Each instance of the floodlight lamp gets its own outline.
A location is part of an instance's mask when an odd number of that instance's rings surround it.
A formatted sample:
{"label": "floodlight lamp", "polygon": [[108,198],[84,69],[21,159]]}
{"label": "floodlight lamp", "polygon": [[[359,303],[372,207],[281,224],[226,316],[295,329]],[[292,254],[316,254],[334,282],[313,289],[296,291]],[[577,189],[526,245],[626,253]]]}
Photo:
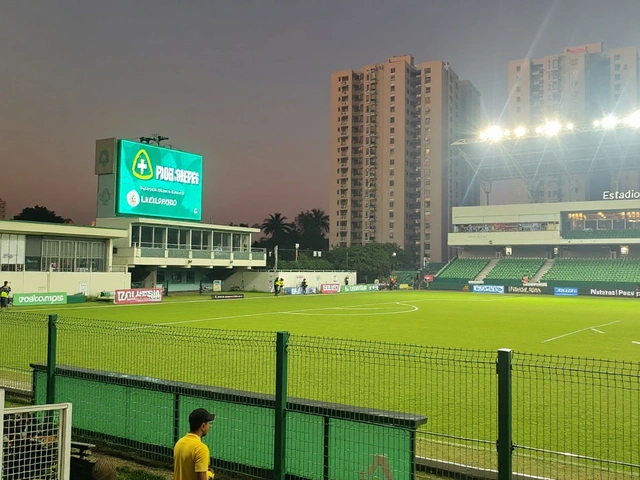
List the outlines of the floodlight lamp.
{"label": "floodlight lamp", "polygon": [[487,135],[489,140],[493,142],[498,142],[502,139],[503,135],[503,130],[498,126],[491,126],[487,131]]}
{"label": "floodlight lamp", "polygon": [[636,128],[640,127],[640,110],[638,110],[630,115],[626,118],[625,119],[625,124],[626,124],[631,127]]}
{"label": "floodlight lamp", "polygon": [[598,120],[597,120],[593,122],[593,126],[596,127],[596,128],[601,126],[601,122]]}
{"label": "floodlight lamp", "polygon": [[604,129],[611,129],[615,128],[618,122],[618,119],[612,115],[608,115],[602,119],[601,124]]}
{"label": "floodlight lamp", "polygon": [[482,130],[484,131],[480,132],[479,137],[480,141],[486,141],[488,138],[488,131],[486,130]]}
{"label": "floodlight lamp", "polygon": [[536,134],[542,134],[544,129],[542,128],[544,127],[537,126],[535,130]]}
{"label": "floodlight lamp", "polygon": [[543,128],[543,131],[545,135],[549,136],[549,137],[557,135],[558,133],[561,129],[561,125],[557,120],[553,120],[548,122],[547,123]]}
{"label": "floodlight lamp", "polygon": [[508,130],[504,130],[503,134],[505,137],[509,137],[511,134],[512,133]]}
{"label": "floodlight lamp", "polygon": [[568,130],[572,131],[574,128],[574,124],[572,123],[568,123],[566,126],[567,130]]}
{"label": "floodlight lamp", "polygon": [[522,137],[526,135],[527,131],[525,127],[523,126],[518,126],[514,131],[515,135],[518,137]]}

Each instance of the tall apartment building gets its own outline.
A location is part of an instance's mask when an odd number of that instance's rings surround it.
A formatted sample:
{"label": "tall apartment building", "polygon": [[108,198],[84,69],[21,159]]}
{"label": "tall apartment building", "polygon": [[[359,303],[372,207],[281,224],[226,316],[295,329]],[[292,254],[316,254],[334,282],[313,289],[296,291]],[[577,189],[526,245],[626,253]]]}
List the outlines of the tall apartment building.
{"label": "tall apartment building", "polygon": [[6,219],[6,201],[5,201],[0,198],[0,219]]}
{"label": "tall apartment building", "polygon": [[451,223],[451,206],[476,204],[478,198],[469,184],[472,178],[464,162],[455,156],[449,144],[461,137],[462,129],[477,131],[479,108],[479,93],[470,82],[460,82],[455,72],[443,61],[425,62],[415,66],[412,55],[391,57],[384,63],[367,65],[359,69],[331,72],[331,127],[330,246],[335,247],[378,242],[397,243],[413,256],[416,266],[428,261],[439,262],[449,259],[447,236]]}
{"label": "tall apartment building", "polygon": [[533,60],[529,58],[510,61],[508,65],[508,109],[509,124],[514,126],[519,124],[527,126],[538,125],[555,118],[578,125],[590,125],[593,121],[611,113],[622,115],[628,114],[639,108],[638,67],[639,67],[637,47],[614,49],[608,52],[603,52],[603,44],[599,42],[564,49],[564,53]]}

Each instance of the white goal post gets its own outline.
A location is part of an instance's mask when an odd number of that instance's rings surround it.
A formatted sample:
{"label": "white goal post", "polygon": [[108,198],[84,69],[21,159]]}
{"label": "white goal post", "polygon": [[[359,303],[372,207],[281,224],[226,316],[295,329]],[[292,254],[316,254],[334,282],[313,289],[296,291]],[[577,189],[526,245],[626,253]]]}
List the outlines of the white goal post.
{"label": "white goal post", "polygon": [[0,479],[5,480],[70,480],[71,431],[71,420],[72,408],[71,403],[5,408],[5,397],[4,390],[0,390],[0,425],[2,425],[2,448],[0,448]]}

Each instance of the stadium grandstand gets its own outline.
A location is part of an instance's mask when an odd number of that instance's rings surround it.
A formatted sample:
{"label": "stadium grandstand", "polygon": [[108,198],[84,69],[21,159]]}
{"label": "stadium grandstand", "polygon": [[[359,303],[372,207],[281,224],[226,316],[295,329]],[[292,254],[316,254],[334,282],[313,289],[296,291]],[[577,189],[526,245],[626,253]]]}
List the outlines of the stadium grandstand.
{"label": "stadium grandstand", "polygon": [[529,130],[519,127],[511,131],[495,126],[485,130],[477,139],[456,141],[453,146],[459,157],[471,167],[483,193],[479,206],[453,207],[449,242],[453,259],[435,275],[432,289],[466,289],[478,285],[502,285],[505,289],[510,286],[569,287],[576,290],[613,292],[617,289],[640,294],[640,131],[640,111],[624,119],[605,117],[588,126],[579,127],[557,121]]}

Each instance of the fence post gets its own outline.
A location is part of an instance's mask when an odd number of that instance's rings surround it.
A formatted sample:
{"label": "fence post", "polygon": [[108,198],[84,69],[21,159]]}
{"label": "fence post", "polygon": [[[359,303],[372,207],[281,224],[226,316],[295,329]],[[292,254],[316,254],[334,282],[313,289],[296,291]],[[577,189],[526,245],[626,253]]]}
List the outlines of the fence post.
{"label": "fence post", "polygon": [[498,354],[497,370],[498,378],[498,439],[497,443],[498,459],[498,480],[512,480],[512,453],[513,449],[512,432],[512,350],[508,349],[499,349]]}
{"label": "fence post", "polygon": [[57,314],[52,314],[48,316],[48,335],[47,358],[47,376],[46,399],[46,404],[51,404],[55,403],[55,380],[56,358],[57,334]]}
{"label": "fence post", "polygon": [[275,422],[274,445],[274,480],[284,480],[286,473],[285,463],[286,457],[286,417],[288,366],[288,350],[289,332],[277,332],[276,351],[276,382],[275,405]]}

